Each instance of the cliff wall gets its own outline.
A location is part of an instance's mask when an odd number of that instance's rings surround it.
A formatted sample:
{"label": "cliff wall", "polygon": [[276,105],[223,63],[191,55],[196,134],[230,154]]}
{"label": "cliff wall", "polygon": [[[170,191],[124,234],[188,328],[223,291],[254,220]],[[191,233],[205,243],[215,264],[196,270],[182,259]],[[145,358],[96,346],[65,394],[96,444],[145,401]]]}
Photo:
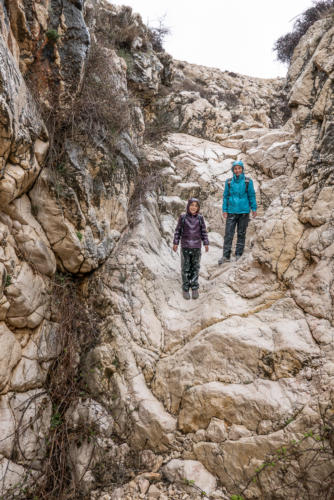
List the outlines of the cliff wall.
{"label": "cliff wall", "polygon": [[[2,498],[67,498],[116,499],[159,498],[265,498],[330,498],[333,493],[333,338],[334,214],[333,179],[333,22],[330,16],[317,21],[301,40],[294,53],[287,79],[264,80],[175,61],[159,49],[159,40],[128,7],[115,7],[103,0],[1,0],[0,5],[1,157],[0,270],[1,274],[0,325],[1,344],[0,359],[0,473]],[[260,215],[249,224],[246,252],[241,260],[217,267],[222,248],[221,196],[233,159],[243,159],[256,187]],[[189,303],[182,300],[179,256],[170,251],[177,215],[184,210],[187,198],[199,196],[209,229],[210,252],[202,256],[199,301]]]}

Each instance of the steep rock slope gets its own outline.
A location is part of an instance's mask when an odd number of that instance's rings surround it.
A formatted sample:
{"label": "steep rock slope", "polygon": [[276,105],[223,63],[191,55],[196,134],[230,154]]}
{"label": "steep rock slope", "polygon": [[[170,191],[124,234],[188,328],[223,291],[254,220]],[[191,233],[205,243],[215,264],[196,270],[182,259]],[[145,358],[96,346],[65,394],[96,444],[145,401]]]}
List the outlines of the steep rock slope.
{"label": "steep rock slope", "polygon": [[[156,39],[130,9],[113,6],[101,0],[27,2],[17,0],[0,3],[1,37],[1,248],[1,323],[2,349],[0,356],[1,411],[1,496],[25,499],[36,492],[36,482],[49,498],[69,494],[82,498],[199,498],[205,494],[222,499],[238,493],[247,498],[311,498],[318,494],[331,499],[333,480],[333,237],[332,75],[333,27],[329,17],[314,24],[296,49],[288,75],[288,87],[284,80],[262,80],[178,62],[155,50]],[[222,250],[221,192],[235,158],[244,159],[254,180],[260,206],[259,217],[251,222],[245,257],[219,269],[216,265]],[[200,196],[210,230],[210,252],[202,256],[200,300],[188,303],[181,298],[179,257],[170,251],[175,220],[190,195]],[[62,374],[67,364],[74,373],[72,386]],[[65,303],[59,299],[73,277]],[[291,114],[285,103],[287,87]],[[73,294],[78,302],[67,300]]]}

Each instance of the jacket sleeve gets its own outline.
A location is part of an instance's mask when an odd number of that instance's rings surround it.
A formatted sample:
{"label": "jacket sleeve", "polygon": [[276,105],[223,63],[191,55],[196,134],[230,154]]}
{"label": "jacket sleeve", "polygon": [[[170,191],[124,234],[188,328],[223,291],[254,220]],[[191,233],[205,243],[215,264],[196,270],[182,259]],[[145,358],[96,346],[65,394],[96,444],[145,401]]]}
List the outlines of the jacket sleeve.
{"label": "jacket sleeve", "polygon": [[182,215],[180,215],[174,234],[173,244],[176,245],[178,245],[180,241],[181,235],[182,219]]}
{"label": "jacket sleeve", "polygon": [[248,200],[249,198],[250,207],[253,212],[257,210],[257,207],[256,196],[254,188],[253,182],[250,178],[249,182],[248,191]]}
{"label": "jacket sleeve", "polygon": [[208,235],[204,218],[202,215],[202,224],[200,225],[201,231],[201,237],[204,246],[208,246],[209,244]]}
{"label": "jacket sleeve", "polygon": [[228,206],[228,182],[226,179],[225,184],[225,186],[223,196],[222,210],[223,212],[227,212]]}

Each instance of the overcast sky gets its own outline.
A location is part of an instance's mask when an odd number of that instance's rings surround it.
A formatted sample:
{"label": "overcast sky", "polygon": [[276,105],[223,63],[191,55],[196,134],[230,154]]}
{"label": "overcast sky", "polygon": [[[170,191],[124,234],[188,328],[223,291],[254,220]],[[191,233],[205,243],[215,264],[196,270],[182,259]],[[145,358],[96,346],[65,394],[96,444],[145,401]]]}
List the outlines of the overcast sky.
{"label": "overcast sky", "polygon": [[125,4],[131,6],[135,12],[140,13],[144,21],[154,26],[159,18],[165,15],[165,23],[171,30],[171,35],[166,38],[165,49],[176,59],[259,77],[267,77],[286,76],[287,66],[276,61],[276,55],[272,50],[275,40],[292,29],[293,18],[312,5],[312,0],[157,0],[123,0],[125,1],[110,1],[115,4]]}

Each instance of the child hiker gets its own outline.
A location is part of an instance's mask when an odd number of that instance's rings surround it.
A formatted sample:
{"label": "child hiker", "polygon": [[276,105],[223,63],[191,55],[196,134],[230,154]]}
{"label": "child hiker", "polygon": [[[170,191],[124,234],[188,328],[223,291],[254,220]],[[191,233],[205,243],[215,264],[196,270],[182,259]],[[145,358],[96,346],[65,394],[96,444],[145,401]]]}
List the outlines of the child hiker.
{"label": "child hiker", "polygon": [[198,289],[199,285],[198,281],[199,275],[201,252],[201,246],[203,241],[206,253],[209,249],[209,244],[207,232],[203,216],[199,213],[200,207],[199,199],[194,198],[188,199],[186,214],[181,214],[174,234],[173,249],[176,252],[181,239],[181,268],[183,296],[186,300],[190,299],[189,289],[191,288],[192,292],[192,298],[197,299],[199,295]]}
{"label": "child hiker", "polygon": [[217,262],[220,265],[225,262],[229,262],[231,253],[232,243],[236,226],[237,226],[237,240],[235,253],[236,261],[240,258],[243,253],[245,244],[246,232],[249,220],[249,214],[251,209],[255,218],[257,208],[255,192],[252,180],[244,175],[244,165],[242,161],[235,161],[232,165],[233,178],[226,181],[223,197],[223,207],[222,205],[223,216],[226,220],[223,253],[223,257]]}

